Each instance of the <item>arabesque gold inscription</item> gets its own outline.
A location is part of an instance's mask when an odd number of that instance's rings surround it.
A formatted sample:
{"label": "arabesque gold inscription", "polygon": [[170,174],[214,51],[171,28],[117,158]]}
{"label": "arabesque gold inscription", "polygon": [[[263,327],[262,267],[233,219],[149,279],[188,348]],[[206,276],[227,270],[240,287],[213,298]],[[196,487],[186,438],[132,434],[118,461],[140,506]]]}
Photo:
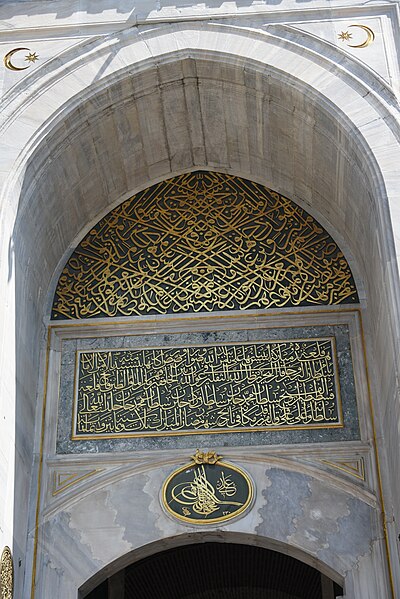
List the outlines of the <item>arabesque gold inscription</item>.
{"label": "arabesque gold inscription", "polygon": [[302,428],[342,426],[342,420],[335,351],[333,338],[314,339],[181,347],[167,347],[94,351],[78,351],[77,356],[73,434],[74,439],[97,437],[158,435],[271,429],[285,427]]}
{"label": "arabesque gold inscription", "polygon": [[356,287],[347,261],[334,241],[315,219],[287,198],[258,184],[240,178],[218,173],[202,172],[182,175],[156,185],[136,195],[113,210],[94,227],[74,251],[61,274],[53,301],[52,319],[77,319],[155,314],[338,304],[358,302]]}

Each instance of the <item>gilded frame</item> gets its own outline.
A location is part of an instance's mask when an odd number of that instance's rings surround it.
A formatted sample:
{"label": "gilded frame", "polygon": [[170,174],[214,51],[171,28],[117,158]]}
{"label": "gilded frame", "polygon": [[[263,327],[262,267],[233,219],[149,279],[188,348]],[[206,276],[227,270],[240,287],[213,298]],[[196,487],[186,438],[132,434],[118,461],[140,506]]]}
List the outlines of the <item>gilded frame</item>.
{"label": "gilded frame", "polygon": [[244,515],[244,513],[250,509],[255,499],[255,486],[250,476],[241,468],[232,464],[219,459],[216,464],[227,468],[236,472],[244,478],[247,484],[248,490],[248,495],[244,505],[232,514],[212,519],[202,519],[189,518],[179,514],[174,511],[169,507],[166,495],[167,487],[174,477],[178,474],[189,468],[195,467],[198,465],[192,462],[187,463],[171,472],[164,482],[161,491],[160,497],[162,506],[168,515],[187,524],[201,525],[200,526],[217,524],[230,521]]}
{"label": "gilded frame", "polygon": [[[195,430],[163,431],[147,433],[141,432],[102,434],[95,434],[88,435],[76,434],[78,393],[79,365],[79,357],[81,353],[88,353],[88,350],[77,350],[75,357],[74,392],[71,428],[71,441],[78,441],[108,439],[121,439],[151,437],[178,436],[209,434],[256,432],[291,430],[301,430],[322,429],[343,428],[344,424],[337,356],[336,340],[334,336],[328,337],[301,338],[251,341],[245,342],[226,342],[218,345],[225,346],[248,346],[261,344],[284,343],[303,341],[330,341],[332,351],[333,377],[336,394],[336,402],[338,421],[331,424],[327,423],[319,424],[311,423],[307,425],[286,425],[209,429],[204,428]],[[216,345],[211,344],[197,344],[181,346],[146,346],[145,350],[164,349],[181,349],[187,347],[212,347]],[[106,353],[114,351],[124,351],[128,348],[114,348],[110,349],[93,349],[91,353]]]}

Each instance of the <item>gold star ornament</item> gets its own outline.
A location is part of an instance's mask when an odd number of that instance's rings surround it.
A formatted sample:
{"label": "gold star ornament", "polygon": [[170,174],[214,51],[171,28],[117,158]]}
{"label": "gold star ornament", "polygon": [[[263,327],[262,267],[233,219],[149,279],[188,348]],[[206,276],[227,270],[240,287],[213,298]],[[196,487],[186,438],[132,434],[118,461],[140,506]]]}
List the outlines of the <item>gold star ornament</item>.
{"label": "gold star ornament", "polygon": [[39,58],[39,56],[35,53],[37,52],[32,52],[34,53],[28,53],[30,54],[26,55],[25,60],[32,63],[36,62]]}
{"label": "gold star ornament", "polygon": [[351,39],[352,38],[352,34],[347,31],[342,31],[338,36],[338,38],[342,41],[347,41]]}

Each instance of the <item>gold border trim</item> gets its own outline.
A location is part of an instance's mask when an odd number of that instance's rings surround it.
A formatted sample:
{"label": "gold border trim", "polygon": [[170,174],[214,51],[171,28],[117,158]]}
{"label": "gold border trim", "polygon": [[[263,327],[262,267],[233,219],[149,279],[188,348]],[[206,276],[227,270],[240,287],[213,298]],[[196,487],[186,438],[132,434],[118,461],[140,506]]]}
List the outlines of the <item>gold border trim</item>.
{"label": "gold border trim", "polygon": [[[298,430],[331,429],[344,428],[343,411],[336,343],[336,337],[321,337],[286,339],[260,340],[240,342],[235,341],[231,342],[216,343],[172,346],[152,346],[141,348],[116,348],[89,350],[77,350],[75,354],[74,393],[72,411],[72,420],[71,441],[111,439],[144,438],[151,438],[163,436],[180,436],[254,432]],[[76,434],[78,392],[80,353],[106,353],[116,351],[139,351],[157,349],[179,349],[189,347],[209,347],[254,345],[272,343],[289,343],[297,341],[330,341],[332,351],[334,376],[334,382],[337,394],[336,401],[338,417],[338,421],[332,424],[327,423],[304,425],[282,425],[258,427],[223,428],[210,430],[208,429],[173,431],[168,430],[148,433],[144,432],[121,433],[82,435]],[[353,378],[354,376],[354,369],[352,364]],[[175,334],[182,334],[180,331]]]}
{"label": "gold border trim", "polygon": [[[345,307],[341,308],[341,305],[321,306],[321,309],[316,310],[309,306],[305,306],[301,309],[292,310],[290,307],[277,309],[275,308],[260,310],[253,309],[238,311],[234,314],[229,314],[222,312],[218,314],[214,313],[204,313],[198,314],[186,316],[176,316],[172,314],[159,315],[156,317],[149,315],[139,315],[132,319],[130,316],[125,317],[82,319],[53,321],[49,319],[46,320],[47,328],[51,330],[75,328],[102,327],[118,331],[118,326],[135,325],[147,325],[150,323],[160,325],[164,322],[191,321],[196,320],[200,321],[217,320],[243,319],[247,317],[248,319],[269,318],[280,316],[312,315],[315,316],[328,314],[333,315],[356,313],[360,311],[359,304],[357,308]],[[280,328],[289,328],[294,325],[280,325]],[[151,331],[152,334],[158,331]],[[113,336],[117,336],[116,332]],[[137,333],[141,335],[144,333]]]}
{"label": "gold border trim", "polygon": [[44,385],[43,394],[43,400],[41,422],[41,431],[39,455],[37,491],[37,496],[35,516],[34,541],[31,589],[31,599],[34,599],[36,586],[37,563],[38,549],[38,538],[40,514],[41,492],[41,484],[43,469],[43,461],[45,429],[45,421],[48,389],[49,367],[49,363],[51,340],[51,336],[52,332],[50,327],[47,332],[47,336]]}
{"label": "gold border trim", "polygon": [[357,460],[352,461],[360,465],[360,469],[358,470],[349,466],[347,467],[345,466],[346,462],[345,461],[341,462],[334,462],[326,460],[321,460],[321,462],[337,470],[342,471],[350,476],[357,478],[365,482],[365,469],[364,460],[365,459],[361,458]]}
{"label": "gold border trim", "polygon": [[57,471],[53,471],[53,487],[52,496],[57,496],[76,484],[102,471],[103,470],[96,469],[85,473],[81,475],[78,473],[71,474],[70,479],[63,485],[57,485],[57,477],[63,472]]}
{"label": "gold border trim", "polygon": [[386,511],[384,498],[383,487],[380,463],[376,429],[375,420],[375,415],[373,403],[368,364],[366,344],[362,316],[361,312],[357,309],[361,333],[361,338],[367,386],[372,430],[373,436],[373,442],[378,483],[379,494],[381,506],[381,512],[382,524],[385,542],[386,555],[388,568],[389,581],[392,598],[396,599],[396,595],[391,557],[386,519]]}
{"label": "gold border trim", "polygon": [[205,520],[191,519],[184,516],[181,516],[172,510],[169,506],[166,497],[167,486],[176,475],[189,468],[197,467],[197,464],[193,462],[188,463],[172,472],[163,483],[161,494],[162,505],[169,515],[173,516],[174,519],[177,519],[189,524],[202,525],[211,525],[232,520],[241,515],[250,508],[255,496],[255,486],[249,475],[241,468],[230,463],[218,460],[216,465],[224,466],[238,473],[245,478],[248,488],[248,497],[242,507],[232,514],[227,516],[222,516],[218,518]]}

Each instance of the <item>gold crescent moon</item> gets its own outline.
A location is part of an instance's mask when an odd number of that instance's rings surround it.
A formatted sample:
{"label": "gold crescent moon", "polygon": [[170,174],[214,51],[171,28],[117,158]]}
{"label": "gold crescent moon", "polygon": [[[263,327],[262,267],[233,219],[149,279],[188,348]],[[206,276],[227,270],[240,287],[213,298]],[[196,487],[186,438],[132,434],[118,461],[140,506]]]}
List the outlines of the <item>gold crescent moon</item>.
{"label": "gold crescent moon", "polygon": [[348,44],[349,47],[356,48],[364,48],[368,46],[374,41],[375,37],[375,35],[372,29],[365,25],[355,24],[348,26],[351,27],[357,27],[363,30],[367,33],[367,37],[365,41],[360,44],[354,45]]}
{"label": "gold crescent moon", "polygon": [[19,48],[16,48],[7,53],[4,57],[4,64],[7,69],[14,71],[21,71],[27,69],[31,65],[28,65],[24,67],[16,67],[16,66],[12,64],[11,60],[13,55],[17,52],[22,51],[26,51],[30,52],[30,49],[23,47]]}

